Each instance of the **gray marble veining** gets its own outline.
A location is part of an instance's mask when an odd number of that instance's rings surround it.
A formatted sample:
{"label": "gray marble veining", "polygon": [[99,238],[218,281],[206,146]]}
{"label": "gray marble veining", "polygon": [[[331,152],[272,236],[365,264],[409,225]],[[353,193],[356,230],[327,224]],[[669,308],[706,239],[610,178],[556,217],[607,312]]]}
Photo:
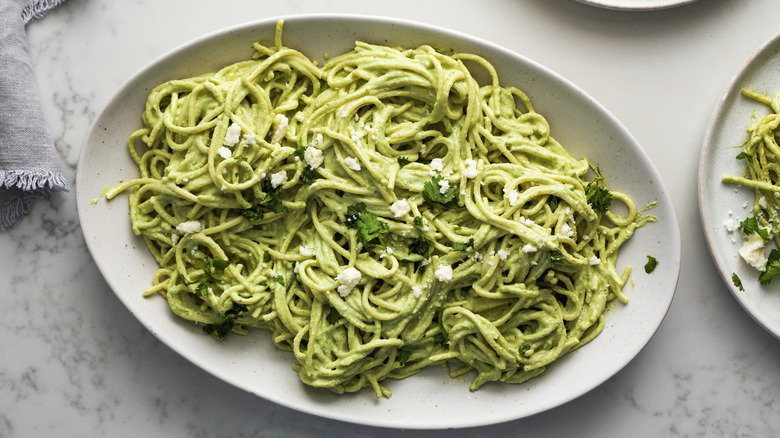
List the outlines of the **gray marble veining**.
{"label": "gray marble veining", "polygon": [[[90,123],[122,82],[153,58],[199,35],[252,19],[304,12],[345,12],[402,17],[457,29],[514,49],[552,68],[590,92],[626,124],[655,161],[672,192],[683,235],[683,268],[675,301],[661,329],[636,359],[609,381],[576,400],[530,418],[492,426],[454,431],[404,431],[409,436],[777,436],[780,432],[780,342],[760,328],[737,304],[721,281],[707,251],[698,217],[695,180],[699,149],[709,117],[727,81],[756,47],[776,31],[777,8],[773,0],[752,1],[704,0],[677,9],[644,13],[605,11],[568,0],[497,0],[489,3],[445,0],[381,2],[295,0],[269,4],[243,0],[229,2],[136,0],[123,2],[72,0],[28,27],[34,69],[43,100],[47,122],[68,179],[73,183],[79,151]],[[141,326],[112,293],[88,253],[79,227],[74,190],[37,204],[32,213],[0,238],[0,377],[0,437],[73,436],[176,436],[199,437],[397,436],[398,431],[351,425],[303,414],[256,397],[216,379],[177,355]]]}

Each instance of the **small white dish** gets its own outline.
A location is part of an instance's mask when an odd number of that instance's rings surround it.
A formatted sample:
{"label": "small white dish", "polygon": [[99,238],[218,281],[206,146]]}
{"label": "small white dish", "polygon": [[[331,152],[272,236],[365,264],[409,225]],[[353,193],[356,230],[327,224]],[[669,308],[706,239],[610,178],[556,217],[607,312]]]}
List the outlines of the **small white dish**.
{"label": "small white dish", "polygon": [[664,9],[681,6],[687,4],[692,3],[697,0],[577,0],[579,2],[595,6],[609,9],[626,10],[653,10]]}
{"label": "small white dish", "polygon": [[[699,172],[699,195],[700,213],[706,238],[713,258],[721,275],[736,299],[749,314],[763,327],[780,339],[780,280],[776,279],[766,287],[758,283],[759,272],[745,263],[737,253],[743,241],[739,231],[729,232],[724,225],[730,218],[738,222],[752,215],[754,195],[749,189],[735,185],[722,183],[721,178],[725,175],[742,176],[744,171],[744,162],[735,158],[741,150],[740,146],[747,137],[746,130],[753,114],[759,116],[771,112],[767,106],[741,95],[742,88],[773,94],[780,86],[780,33],[759,47],[737,72],[726,88],[713,114],[706,133],[701,154]],[[735,272],[740,279],[744,290],[739,290],[732,281],[732,276]]]}
{"label": "small white dish", "polygon": [[[260,38],[271,43],[277,18],[235,26],[197,39],[153,61],[124,84],[93,123],[82,147],[76,182],[78,209],[84,237],[97,265],[117,296],[143,325],[167,345],[204,370],[242,389],[288,407],[328,418],[376,426],[425,429],[469,427],[501,422],[528,416],[561,405],[595,388],[619,371],[641,351],[663,321],[673,297],[680,268],[680,233],[671,201],[656,169],[628,131],[602,106],[570,82],[530,60],[495,45],[445,29],[396,19],[335,15],[286,16],[283,43],[315,58],[347,52],[357,39],[387,45],[415,46],[422,44],[481,54],[493,63],[504,83],[515,85],[529,94],[536,109],[549,119],[553,135],[577,157],[586,156],[601,169],[610,187],[629,193],[640,207],[658,200],[658,205],[652,212],[660,221],[638,231],[621,252],[620,268],[628,264],[635,267],[631,282],[624,290],[631,302],[608,313],[606,329],[594,341],[550,367],[548,375],[520,385],[489,384],[476,392],[469,392],[467,379],[450,380],[442,368],[430,369],[404,380],[384,382],[394,391],[390,399],[377,400],[371,390],[340,396],[303,385],[292,370],[293,354],[275,349],[267,332],[255,331],[247,336],[229,336],[223,343],[203,334],[199,326],[174,316],[160,296],[142,297],[157,267],[142,239],[132,235],[126,195],[109,202],[100,197],[102,189],[138,175],[126,149],[126,137],[141,125],[140,116],[149,90],[163,81],[217,70],[221,66],[248,58],[252,53],[252,43]],[[649,254],[660,260],[656,271],[649,275],[642,270]]]}

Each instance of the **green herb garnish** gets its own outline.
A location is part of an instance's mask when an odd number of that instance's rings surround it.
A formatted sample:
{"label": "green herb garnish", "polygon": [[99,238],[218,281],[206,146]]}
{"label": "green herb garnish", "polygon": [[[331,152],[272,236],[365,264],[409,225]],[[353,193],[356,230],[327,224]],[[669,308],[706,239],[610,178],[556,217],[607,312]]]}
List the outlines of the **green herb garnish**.
{"label": "green herb garnish", "polygon": [[758,224],[756,217],[751,217],[746,219],[741,222],[738,228],[747,236],[754,234],[758,234],[763,240],[769,240],[769,235],[767,230],[761,228]]}
{"label": "green herb garnish", "polygon": [[281,186],[274,188],[273,187],[268,179],[264,179],[261,184],[261,188],[265,195],[263,199],[258,203],[249,208],[241,210],[241,213],[245,218],[251,222],[262,218],[266,212],[280,213],[288,210],[287,209],[279,198],[281,191]]}
{"label": "green herb garnish", "polygon": [[765,271],[760,274],[759,279],[760,284],[764,285],[768,285],[776,276],[780,275],[780,253],[777,249],[773,249],[769,254],[767,263]]}
{"label": "green herb garnish", "polygon": [[547,203],[550,208],[553,213],[557,210],[560,200],[561,199],[556,196],[549,196],[548,199]]}
{"label": "green herb garnish", "polygon": [[456,190],[452,187],[448,187],[443,194],[441,191],[441,187],[438,182],[445,180],[442,176],[436,175],[429,181],[425,181],[423,189],[423,197],[429,204],[437,203],[442,205],[447,208],[453,208],[457,206]]}
{"label": "green herb garnish", "polygon": [[594,169],[596,176],[592,181],[590,181],[586,187],[586,200],[596,212],[605,213],[609,210],[612,200],[612,195],[609,190],[606,189],[604,185],[604,179],[598,168]]}
{"label": "green herb garnish", "polygon": [[329,306],[329,310],[327,316],[326,315],[326,320],[329,324],[333,325],[337,324],[341,317],[339,313],[336,309],[331,306]]}
{"label": "green herb garnish", "polygon": [[357,237],[359,241],[366,249],[373,246],[385,246],[385,236],[389,231],[389,227],[387,223],[378,219],[375,215],[367,211],[365,204],[358,203],[348,206],[345,221],[347,226],[357,230]]}
{"label": "green herb garnish", "polygon": [[645,272],[648,274],[652,273],[658,265],[658,261],[652,256],[649,255],[647,256],[648,260],[644,267]]}
{"label": "green herb garnish", "polygon": [[461,251],[465,251],[470,248],[473,248],[474,244],[474,239],[470,238],[468,242],[466,243],[453,242],[451,246],[454,250]]}
{"label": "green herb garnish", "polygon": [[398,361],[400,366],[405,366],[406,362],[407,362],[411,355],[412,351],[411,349],[405,346],[398,349]]}
{"label": "green herb garnish", "polygon": [[740,291],[744,291],[744,289],[741,280],[737,275],[736,273],[732,273],[731,280],[732,278],[732,282]]}

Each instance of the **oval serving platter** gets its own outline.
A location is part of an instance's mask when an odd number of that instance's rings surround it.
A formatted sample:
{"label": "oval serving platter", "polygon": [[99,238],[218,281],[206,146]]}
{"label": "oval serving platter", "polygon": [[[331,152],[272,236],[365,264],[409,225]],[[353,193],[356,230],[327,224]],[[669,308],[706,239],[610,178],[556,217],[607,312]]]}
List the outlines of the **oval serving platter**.
{"label": "oval serving platter", "polygon": [[[199,326],[175,317],[161,297],[144,297],[141,292],[150,286],[156,264],[142,239],[132,234],[126,195],[106,203],[100,190],[137,176],[137,170],[126,149],[126,137],[141,125],[140,116],[149,90],[163,81],[206,73],[251,56],[253,41],[272,42],[277,18],[244,24],[203,36],[156,59],[128,80],[119,90],[92,124],[81,150],[76,182],[78,208],[83,233],[95,262],[118,298],[158,339],[202,369],[246,391],[288,407],[332,419],[377,426],[420,429],[470,427],[506,421],[532,415],[560,405],[586,393],[616,374],[640,352],[661,324],[673,298],[680,267],[680,235],[672,204],[656,169],[634,138],[608,111],[572,83],[535,62],[493,44],[446,29],[396,19],[342,15],[303,15],[285,17],[283,43],[321,62],[324,54],[334,55],[350,50],[356,40],[388,45],[412,47],[424,44],[480,54],[494,64],[505,85],[515,85],[530,95],[536,109],[549,119],[553,135],[578,158],[585,156],[600,167],[610,187],[628,193],[640,207],[656,201],[659,205],[651,211],[660,220],[638,231],[621,252],[619,268],[629,265],[637,267],[624,291],[631,301],[610,312],[603,333],[587,346],[549,367],[547,375],[519,385],[489,384],[475,392],[469,392],[467,379],[450,379],[442,368],[430,369],[404,380],[385,382],[393,392],[392,398],[377,400],[371,390],[340,396],[303,385],[291,368],[293,355],[275,348],[266,332],[254,331],[246,336],[229,336],[223,343],[203,334]],[[649,276],[641,269],[650,254],[660,260],[657,270]]]}

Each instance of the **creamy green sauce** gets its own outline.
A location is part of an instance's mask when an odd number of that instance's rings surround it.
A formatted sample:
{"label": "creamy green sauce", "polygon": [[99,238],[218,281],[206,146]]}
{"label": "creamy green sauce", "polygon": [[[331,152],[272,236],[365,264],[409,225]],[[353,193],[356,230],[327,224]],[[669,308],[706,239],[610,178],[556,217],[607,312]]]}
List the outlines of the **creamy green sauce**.
{"label": "creamy green sauce", "polygon": [[[430,365],[444,365],[452,377],[472,376],[472,391],[491,381],[519,383],[541,374],[550,363],[594,338],[604,327],[604,311],[620,294],[630,272],[616,273],[618,248],[651,217],[638,214],[632,200],[620,193],[607,191],[601,180],[592,178],[588,161],[575,159],[550,134],[549,124],[520,89],[501,86],[492,65],[474,54],[442,54],[427,46],[404,50],[359,42],[352,52],[330,58],[321,68],[296,50],[282,46],[280,24],[273,48],[256,44],[256,57],[207,75],[163,83],[150,94],[143,117],[144,127],[129,137],[128,148],[142,175],[111,190],[109,198],[130,187],[132,229],[145,238],[160,267],[147,294],[162,294],[175,314],[204,325],[204,330],[219,337],[251,327],[268,329],[277,347],[294,352],[294,368],[304,383],[342,393],[370,387],[380,396],[391,396],[383,380],[407,377]],[[625,217],[594,207],[594,196],[625,204]],[[487,70],[493,82],[479,86],[465,62]],[[144,153],[136,153],[136,142],[148,146]]]}

